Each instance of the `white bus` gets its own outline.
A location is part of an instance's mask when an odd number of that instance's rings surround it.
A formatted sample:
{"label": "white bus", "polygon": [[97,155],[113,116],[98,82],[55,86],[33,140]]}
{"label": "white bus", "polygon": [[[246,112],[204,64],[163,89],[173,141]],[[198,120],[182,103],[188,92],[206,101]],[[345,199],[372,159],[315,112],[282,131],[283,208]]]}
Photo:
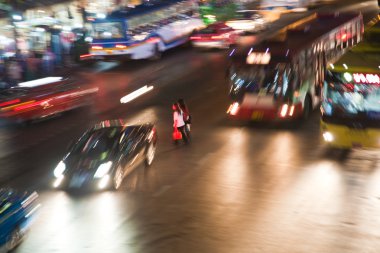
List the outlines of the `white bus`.
{"label": "white bus", "polygon": [[89,54],[80,56],[82,60],[90,58],[100,59],[117,58],[142,59],[155,58],[159,58],[162,52],[187,42],[191,34],[195,31],[206,27],[197,12],[198,8],[195,2],[187,0],[165,0],[158,3],[146,4],[142,4],[135,7],[117,11],[112,13],[107,16],[92,18],[88,18],[87,28],[89,31],[89,37],[85,38],[90,42],[90,47]]}

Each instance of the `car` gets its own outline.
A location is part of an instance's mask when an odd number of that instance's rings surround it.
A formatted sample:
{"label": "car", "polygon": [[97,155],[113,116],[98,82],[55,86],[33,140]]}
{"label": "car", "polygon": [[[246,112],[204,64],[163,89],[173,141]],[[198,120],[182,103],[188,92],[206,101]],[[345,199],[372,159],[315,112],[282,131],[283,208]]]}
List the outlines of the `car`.
{"label": "car", "polygon": [[190,39],[193,46],[199,48],[228,48],[232,45],[236,44],[239,36],[239,33],[229,26],[228,26],[223,23],[215,23],[210,25],[205,28],[198,31],[191,36]]}
{"label": "car", "polygon": [[3,82],[1,83],[0,96],[0,121],[10,123],[21,123],[56,115],[79,107],[91,105],[98,91],[98,87],[86,84],[81,80],[73,78],[57,77],[46,77],[39,79],[20,83],[16,86],[10,87]]}
{"label": "car", "polygon": [[124,178],[142,163],[147,167],[151,165],[155,156],[157,137],[156,127],[151,123],[130,125],[124,120],[120,119],[118,120],[109,120],[100,122],[89,129],[70,147],[68,152],[58,164],[54,170],[54,178],[53,187],[70,190],[87,189],[112,189],[117,190],[121,185]]}
{"label": "car", "polygon": [[22,241],[24,237],[29,230],[36,217],[37,211],[40,206],[38,199],[38,195],[35,191],[31,192],[26,191],[22,192],[19,192],[13,189],[1,188],[0,191],[0,252],[9,252],[16,248]]}
{"label": "car", "polygon": [[237,11],[234,19],[226,21],[226,25],[231,27],[236,30],[239,31],[247,33],[253,33],[260,32],[266,29],[268,25],[268,21],[259,11],[255,10],[240,10],[242,11]]}

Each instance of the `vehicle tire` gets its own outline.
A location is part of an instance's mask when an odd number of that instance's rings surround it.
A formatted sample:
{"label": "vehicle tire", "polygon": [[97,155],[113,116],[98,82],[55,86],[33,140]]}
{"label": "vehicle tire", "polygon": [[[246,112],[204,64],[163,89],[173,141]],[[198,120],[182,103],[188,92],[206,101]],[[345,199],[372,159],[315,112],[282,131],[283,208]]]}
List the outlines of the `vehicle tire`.
{"label": "vehicle tire", "polygon": [[308,94],[305,98],[303,109],[302,119],[304,120],[308,119],[310,115],[312,110],[312,106],[310,97]]}
{"label": "vehicle tire", "polygon": [[19,228],[20,227],[16,227],[12,232],[7,238],[5,247],[7,252],[14,250],[21,242],[23,238],[23,236]]}
{"label": "vehicle tire", "polygon": [[156,149],[156,145],[152,142],[149,144],[148,145],[146,151],[145,163],[146,167],[149,167],[153,162],[155,155]]}
{"label": "vehicle tire", "polygon": [[154,46],[154,52],[152,56],[151,55],[150,60],[157,60],[161,59],[162,55],[162,53],[159,48],[159,44],[157,42]]}
{"label": "vehicle tire", "polygon": [[116,170],[113,177],[112,182],[112,190],[118,190],[120,187],[124,178],[124,173],[123,168],[119,165]]}

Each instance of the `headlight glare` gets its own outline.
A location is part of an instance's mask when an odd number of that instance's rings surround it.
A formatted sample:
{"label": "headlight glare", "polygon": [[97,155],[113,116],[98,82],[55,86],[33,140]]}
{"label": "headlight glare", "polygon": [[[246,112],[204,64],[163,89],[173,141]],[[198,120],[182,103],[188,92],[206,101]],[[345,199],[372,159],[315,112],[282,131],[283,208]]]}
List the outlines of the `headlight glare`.
{"label": "headlight glare", "polygon": [[98,168],[94,176],[94,178],[101,178],[105,176],[109,171],[111,169],[112,163],[113,162],[109,161],[108,162],[101,164]]}

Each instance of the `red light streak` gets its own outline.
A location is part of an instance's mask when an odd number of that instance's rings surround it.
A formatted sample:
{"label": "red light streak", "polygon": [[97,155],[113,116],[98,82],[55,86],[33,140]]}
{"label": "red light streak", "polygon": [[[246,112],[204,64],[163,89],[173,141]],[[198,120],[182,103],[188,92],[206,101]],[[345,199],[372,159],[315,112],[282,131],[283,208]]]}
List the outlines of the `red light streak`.
{"label": "red light streak", "polygon": [[15,104],[20,102],[20,99],[13,99],[15,100],[11,100],[6,102],[0,103],[0,107],[6,106],[9,105]]}

